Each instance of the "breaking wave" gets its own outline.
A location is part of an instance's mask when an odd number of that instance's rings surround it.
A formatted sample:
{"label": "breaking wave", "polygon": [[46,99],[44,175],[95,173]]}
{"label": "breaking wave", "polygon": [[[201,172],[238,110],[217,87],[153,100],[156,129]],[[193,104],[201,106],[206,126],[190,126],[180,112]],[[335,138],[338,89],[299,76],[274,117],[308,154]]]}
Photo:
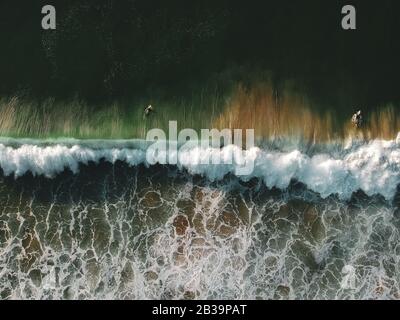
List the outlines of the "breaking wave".
{"label": "breaking wave", "polygon": [[[346,147],[332,144],[317,148],[291,147],[283,151],[283,146],[269,144],[262,147],[254,147],[248,150],[242,150],[232,144],[221,148],[208,148],[194,147],[181,149],[177,163],[178,168],[195,175],[201,175],[212,181],[222,180],[226,175],[237,173],[244,163],[254,166],[250,173],[238,176],[241,180],[248,181],[253,178],[260,178],[268,188],[286,189],[292,181],[302,182],[309,189],[320,194],[323,199],[331,195],[336,195],[343,200],[349,199],[353,193],[362,190],[367,196],[381,195],[387,200],[392,200],[395,195],[400,179],[400,138],[391,141],[375,140],[368,142],[350,142]],[[12,175],[19,177],[29,173],[35,176],[40,175],[51,178],[67,169],[77,174],[80,166],[105,161],[113,164],[120,160],[131,166],[144,165],[149,166],[157,162],[159,154],[148,152],[150,143],[142,140],[53,140],[40,141],[36,140],[3,139],[0,144],[0,166],[6,176]],[[203,164],[205,160],[216,156],[220,158],[220,164]]]}
{"label": "breaking wave", "polygon": [[[243,152],[232,145],[219,149],[188,148],[183,153],[178,165],[151,165],[146,159],[149,143],[138,140],[27,140],[3,138],[0,142],[0,164],[4,174],[0,174],[0,299],[399,299],[400,249],[400,211],[397,195],[390,203],[382,198],[392,199],[398,183],[400,149],[397,141],[380,141],[311,145],[277,140]],[[215,154],[225,156],[236,153],[237,164],[201,165],[199,158]],[[254,159],[254,171],[246,176],[235,176],[235,170],[244,159]],[[334,197],[321,198],[333,194],[346,198],[359,189],[368,194],[383,194],[366,198],[362,192],[355,193],[348,202]],[[291,179],[303,182],[290,184]]]}

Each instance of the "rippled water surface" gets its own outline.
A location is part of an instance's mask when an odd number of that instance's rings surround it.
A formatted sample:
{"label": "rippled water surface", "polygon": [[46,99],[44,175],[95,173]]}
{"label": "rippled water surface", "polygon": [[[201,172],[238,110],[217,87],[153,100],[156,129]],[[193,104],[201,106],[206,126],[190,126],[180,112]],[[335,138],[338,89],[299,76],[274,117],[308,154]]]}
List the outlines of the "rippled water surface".
{"label": "rippled water surface", "polygon": [[231,174],[216,183],[171,166],[131,167],[119,161],[113,164],[102,161],[98,164],[80,165],[78,174],[66,171],[51,179],[42,176],[34,177],[30,173],[18,178],[2,176],[0,183],[0,298],[57,299],[182,299],[352,299],[400,299],[400,269],[400,215],[396,208],[396,198],[390,202],[379,196],[368,197],[362,192],[355,193],[349,201],[339,200],[334,194],[324,199],[301,184],[292,182],[286,190],[268,189],[259,178],[244,183]]}

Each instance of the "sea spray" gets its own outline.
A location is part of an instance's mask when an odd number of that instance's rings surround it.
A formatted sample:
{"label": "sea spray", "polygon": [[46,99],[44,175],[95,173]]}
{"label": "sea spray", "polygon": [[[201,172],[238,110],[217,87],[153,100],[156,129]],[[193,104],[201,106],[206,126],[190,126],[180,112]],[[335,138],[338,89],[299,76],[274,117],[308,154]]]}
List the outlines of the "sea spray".
{"label": "sea spray", "polygon": [[[400,179],[400,150],[397,141],[375,140],[367,143],[356,144],[352,147],[329,153],[329,144],[324,151],[313,155],[296,150],[282,152],[278,150],[271,150],[254,147],[248,150],[243,150],[235,145],[230,145],[219,148],[202,148],[197,146],[180,150],[176,165],[179,169],[186,170],[191,174],[204,176],[211,181],[222,180],[227,174],[235,174],[242,167],[243,163],[254,163],[254,167],[251,173],[237,176],[243,181],[248,181],[253,178],[261,179],[268,188],[278,188],[284,190],[293,180],[304,184],[312,191],[319,193],[321,197],[325,198],[331,195],[338,195],[340,199],[349,199],[355,191],[362,190],[367,196],[380,195],[390,201],[395,195]],[[103,149],[85,146],[78,143],[69,146],[61,144],[45,146],[40,146],[25,144],[13,147],[0,143],[0,165],[5,176],[12,175],[19,177],[27,173],[49,177],[53,177],[67,169],[77,174],[81,164],[96,163],[102,160],[114,164],[118,161],[124,162],[131,166],[143,165],[148,166],[159,163],[155,161],[149,163],[145,144],[140,148],[112,147],[109,140],[108,147]],[[203,164],[212,157],[218,157],[222,161],[218,164]]]}

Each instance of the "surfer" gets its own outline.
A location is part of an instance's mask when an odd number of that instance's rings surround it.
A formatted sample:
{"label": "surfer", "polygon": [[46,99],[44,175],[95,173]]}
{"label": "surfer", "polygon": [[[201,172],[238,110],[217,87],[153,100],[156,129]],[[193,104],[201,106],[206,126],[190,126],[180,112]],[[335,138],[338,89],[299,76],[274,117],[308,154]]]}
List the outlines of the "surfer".
{"label": "surfer", "polygon": [[150,105],[144,109],[144,116],[147,117],[152,113],[155,112],[153,107],[151,106],[153,105]]}
{"label": "surfer", "polygon": [[356,128],[361,128],[363,120],[361,110],[358,111],[353,115],[351,120],[353,124],[354,124]]}

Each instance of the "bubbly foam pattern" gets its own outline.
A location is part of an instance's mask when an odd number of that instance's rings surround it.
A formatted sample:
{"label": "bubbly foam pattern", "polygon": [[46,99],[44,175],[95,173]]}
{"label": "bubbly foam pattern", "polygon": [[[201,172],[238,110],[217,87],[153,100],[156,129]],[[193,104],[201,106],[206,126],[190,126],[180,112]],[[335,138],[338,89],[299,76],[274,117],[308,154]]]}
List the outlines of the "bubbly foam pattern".
{"label": "bubbly foam pattern", "polygon": [[196,179],[187,172],[181,172],[175,167],[149,168],[130,168],[125,165],[102,164],[97,168],[82,167],[79,174],[66,173],[44,183],[42,178],[28,179],[29,184],[0,180],[0,299],[283,299],[400,299],[400,261],[399,249],[400,237],[400,216],[396,208],[379,198],[354,197],[350,204],[334,198],[322,199],[304,188],[293,188],[287,192],[270,192],[259,180],[256,187],[243,184],[232,176],[221,182],[210,183],[207,179]]}
{"label": "bubbly foam pattern", "polygon": [[[304,184],[311,190],[320,194],[323,199],[335,193],[341,199],[349,199],[354,192],[361,190],[369,196],[380,194],[387,200],[393,199],[400,180],[400,156],[399,139],[390,141],[376,140],[362,144],[355,145],[333,152],[327,147],[325,152],[311,155],[295,150],[283,152],[255,147],[244,151],[233,145],[227,146],[221,149],[193,147],[180,152],[177,166],[181,169],[186,169],[189,173],[203,175],[212,181],[221,180],[226,174],[237,174],[237,170],[248,164],[254,163],[254,170],[245,175],[240,175],[240,179],[247,181],[254,177],[262,179],[266,186],[270,188],[275,187],[281,189],[287,188],[292,180],[296,180]],[[144,149],[135,149],[118,146],[113,148],[109,147],[103,149],[90,147],[78,144],[70,145],[57,144],[46,146],[27,144],[12,147],[0,143],[0,165],[5,175],[12,175],[18,177],[30,172],[34,175],[42,175],[51,178],[67,169],[78,174],[80,164],[97,163],[101,160],[113,163],[119,160],[133,166],[144,164],[148,166],[152,163],[156,163],[160,154],[153,152],[148,152]],[[214,155],[221,159],[221,164],[203,164]]]}

